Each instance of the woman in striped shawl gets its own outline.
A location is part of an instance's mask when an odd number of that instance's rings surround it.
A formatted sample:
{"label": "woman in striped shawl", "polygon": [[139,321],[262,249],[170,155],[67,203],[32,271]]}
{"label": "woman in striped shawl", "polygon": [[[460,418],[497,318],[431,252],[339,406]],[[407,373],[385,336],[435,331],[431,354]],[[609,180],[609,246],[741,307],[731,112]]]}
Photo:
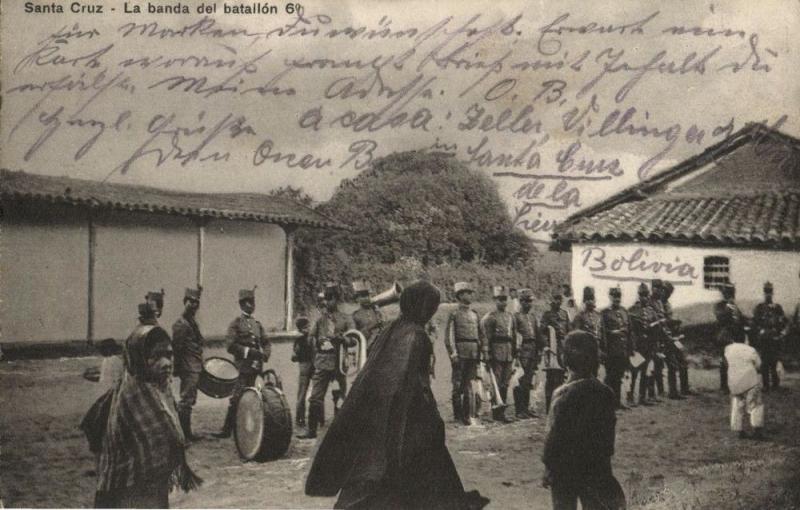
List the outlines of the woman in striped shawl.
{"label": "woman in striped shawl", "polygon": [[112,398],[110,413],[102,445],[98,470],[98,482],[95,506],[105,508],[169,508],[169,491],[177,485],[185,491],[195,488],[202,482],[187,465],[185,455],[186,442],[181,429],[170,385],[172,369],[172,352],[169,335],[157,325],[139,325],[126,341],[124,353],[125,373]]}

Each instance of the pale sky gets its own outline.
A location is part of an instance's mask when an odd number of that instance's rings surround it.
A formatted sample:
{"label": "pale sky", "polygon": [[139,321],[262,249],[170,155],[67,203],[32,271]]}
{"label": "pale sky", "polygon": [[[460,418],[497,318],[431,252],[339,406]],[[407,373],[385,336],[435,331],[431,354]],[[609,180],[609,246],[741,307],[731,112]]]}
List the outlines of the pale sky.
{"label": "pale sky", "polygon": [[[535,220],[551,222],[698,152],[750,121],[780,122],[781,131],[799,136],[800,61],[796,49],[800,4],[789,0],[760,2],[604,2],[589,10],[586,2],[362,2],[304,2],[302,18],[279,5],[279,14],[225,14],[221,0],[215,14],[182,14],[125,13],[121,2],[104,2],[104,13],[88,15],[26,13],[24,1],[4,2],[2,24],[2,167],[31,172],[198,191],[266,191],[287,184],[301,187],[320,201],[329,198],[342,178],[354,176],[371,158],[398,151],[446,145],[473,167],[494,176],[511,212],[534,237],[547,239],[546,232],[531,226]],[[641,165],[662,152],[643,173]]]}

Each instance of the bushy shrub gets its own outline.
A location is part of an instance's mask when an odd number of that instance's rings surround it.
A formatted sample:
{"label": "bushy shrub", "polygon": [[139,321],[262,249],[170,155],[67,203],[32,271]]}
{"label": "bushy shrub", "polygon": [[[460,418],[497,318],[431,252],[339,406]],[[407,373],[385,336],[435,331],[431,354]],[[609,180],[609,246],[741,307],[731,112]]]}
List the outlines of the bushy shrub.
{"label": "bushy shrub", "polygon": [[[343,180],[329,201],[314,207],[318,212],[351,227],[348,231],[319,231],[302,229],[296,233],[296,293],[298,305],[313,303],[313,297],[327,280],[347,284],[356,277],[369,279],[376,291],[399,279],[413,279],[423,272],[432,273],[432,279],[445,288],[451,288],[454,281],[475,278],[474,285],[488,288],[494,284],[526,281],[536,279],[537,286],[545,276],[526,271],[535,266],[536,249],[524,233],[514,228],[507,209],[493,181],[484,174],[473,170],[447,154],[412,151],[392,154],[375,161],[371,167],[352,179]],[[285,187],[272,192],[309,205],[311,198],[297,188]],[[525,277],[517,277],[521,269]]]}

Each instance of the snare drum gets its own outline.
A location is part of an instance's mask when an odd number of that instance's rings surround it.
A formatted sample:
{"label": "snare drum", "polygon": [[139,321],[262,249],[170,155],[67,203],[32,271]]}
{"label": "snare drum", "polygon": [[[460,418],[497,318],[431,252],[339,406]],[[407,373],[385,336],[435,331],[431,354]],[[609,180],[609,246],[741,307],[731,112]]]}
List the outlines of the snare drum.
{"label": "snare drum", "polygon": [[287,400],[282,390],[271,384],[266,384],[261,388],[249,387],[244,389],[238,403],[236,415],[236,425],[234,431],[236,446],[240,456],[244,461],[255,460],[260,462],[280,458],[288,451],[292,434],[292,416]]}
{"label": "snare drum", "polygon": [[210,357],[204,361],[203,369],[198,382],[198,389],[205,394],[214,398],[227,398],[233,393],[239,373],[234,363],[226,358],[216,357]]}

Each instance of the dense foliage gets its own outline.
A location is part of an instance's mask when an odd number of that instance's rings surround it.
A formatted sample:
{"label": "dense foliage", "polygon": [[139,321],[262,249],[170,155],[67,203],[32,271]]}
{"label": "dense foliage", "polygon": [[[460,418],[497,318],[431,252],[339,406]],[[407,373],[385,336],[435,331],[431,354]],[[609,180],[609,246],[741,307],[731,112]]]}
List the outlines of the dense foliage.
{"label": "dense foliage", "polygon": [[[338,232],[299,231],[296,238],[296,262],[298,294],[305,302],[327,280],[347,282],[360,275],[353,274],[354,267],[364,272],[366,265],[395,265],[403,259],[419,261],[423,268],[474,263],[481,265],[520,266],[531,260],[536,250],[524,233],[514,228],[506,207],[491,179],[445,154],[412,151],[390,155],[375,161],[371,167],[352,179],[344,180],[329,201],[315,207],[318,212],[349,226],[351,230]],[[308,205],[311,199],[297,188],[285,187],[273,192]]]}

